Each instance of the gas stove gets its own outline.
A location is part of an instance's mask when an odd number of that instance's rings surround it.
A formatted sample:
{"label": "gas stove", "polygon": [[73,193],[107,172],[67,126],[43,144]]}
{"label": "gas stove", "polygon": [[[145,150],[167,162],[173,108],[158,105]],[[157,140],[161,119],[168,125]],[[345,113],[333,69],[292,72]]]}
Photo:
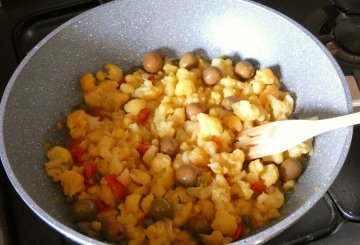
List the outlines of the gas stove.
{"label": "gas stove", "polygon": [[[291,226],[266,244],[360,244],[360,193],[357,189],[360,184],[360,128],[355,126],[353,138],[349,153],[343,168],[335,181],[329,190],[324,196],[310,211]],[[87,10],[103,4],[102,0],[55,0],[51,1],[41,0],[28,1],[24,0],[1,0],[0,13],[0,91],[3,92],[7,82],[18,64],[30,49],[47,34],[61,24],[73,17]],[[323,43],[333,55],[346,75],[353,76],[360,82],[360,2],[356,0],[301,0],[256,0],[258,2],[277,10],[293,19],[305,27]],[[33,244],[76,245],[47,225],[26,206],[10,184],[1,166],[0,171],[0,244],[17,244],[22,245]]]}

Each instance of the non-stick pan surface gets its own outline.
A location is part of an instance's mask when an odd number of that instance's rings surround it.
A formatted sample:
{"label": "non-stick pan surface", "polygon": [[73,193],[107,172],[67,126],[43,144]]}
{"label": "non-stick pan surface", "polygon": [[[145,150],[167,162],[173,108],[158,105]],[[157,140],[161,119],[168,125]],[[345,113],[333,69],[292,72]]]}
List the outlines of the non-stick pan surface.
{"label": "non-stick pan surface", "polygon": [[[351,101],[345,79],[338,65],[322,45],[312,36],[300,26],[288,18],[270,9],[248,1],[234,0],[185,0],[169,1],[127,0],[112,2],[94,9],[75,18],[58,28],[37,45],[21,63],[9,82],[1,102],[1,158],[6,171],[12,183],[23,199],[44,221],[63,234],[80,243],[89,244],[101,244],[96,241],[82,235],[74,230],[75,226],[69,213],[69,207],[64,201],[60,187],[52,182],[43,169],[46,155],[43,146],[44,141],[50,137],[53,143],[61,142],[60,137],[54,140],[53,129],[55,123],[81,102],[79,85],[78,81],[81,75],[101,69],[102,65],[109,62],[117,64],[128,71],[139,62],[144,52],[151,50],[161,50],[166,56],[179,56],[186,51],[195,51],[207,57],[215,57],[224,54],[234,58],[251,59],[260,67],[271,67],[276,71],[285,87],[296,96],[296,116],[303,118],[317,115],[322,118],[349,113],[351,109]],[[310,158],[307,168],[299,180],[295,190],[287,199],[285,206],[281,210],[281,217],[270,224],[263,230],[238,242],[238,244],[254,244],[264,242],[282,231],[300,217],[320,199],[336,177],[344,162],[352,136],[352,128],[348,127],[316,137],[314,154]]]}

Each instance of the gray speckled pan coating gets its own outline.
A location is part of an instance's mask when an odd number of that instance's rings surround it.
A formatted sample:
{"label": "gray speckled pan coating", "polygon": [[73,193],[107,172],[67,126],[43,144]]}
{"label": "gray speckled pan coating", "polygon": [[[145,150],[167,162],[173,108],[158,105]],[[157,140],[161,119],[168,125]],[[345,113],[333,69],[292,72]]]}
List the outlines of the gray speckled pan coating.
{"label": "gray speckled pan coating", "polygon": [[[304,118],[315,115],[324,118],[352,111],[350,95],[343,74],[334,60],[319,42],[300,26],[284,16],[270,9],[248,1],[222,0],[209,1],[205,0],[152,1],[144,0],[129,0],[112,2],[94,9],[71,20],[54,31],[38,44],[21,63],[9,82],[1,102],[1,158],[6,171],[13,185],[32,210],[51,226],[66,236],[80,243],[87,244],[102,244],[72,230],[75,226],[70,217],[68,207],[64,202],[59,186],[53,183],[44,171],[45,153],[42,145],[58,119],[81,101],[78,81],[80,76],[87,72],[96,72],[106,62],[116,63],[127,71],[133,66],[138,64],[145,51],[160,49],[168,56],[179,56],[185,51],[194,50],[210,57],[216,57],[223,54],[257,61],[260,67],[274,67],[286,88],[296,95],[297,115]],[[290,196],[281,212],[281,217],[259,232],[238,242],[237,244],[259,244],[278,234],[308,211],[323,195],[335,178],[342,166],[348,150],[353,129],[349,127],[324,134],[316,138],[315,151],[306,170],[299,180],[295,192]]]}

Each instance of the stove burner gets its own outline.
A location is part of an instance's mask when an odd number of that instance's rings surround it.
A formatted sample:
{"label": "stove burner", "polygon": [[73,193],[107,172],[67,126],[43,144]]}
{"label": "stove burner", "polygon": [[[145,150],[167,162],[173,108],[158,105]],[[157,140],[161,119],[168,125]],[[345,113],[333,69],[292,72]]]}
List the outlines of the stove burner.
{"label": "stove burner", "polygon": [[351,53],[339,46],[336,42],[332,41],[329,41],[325,46],[336,59],[350,63],[356,65],[360,65],[360,55],[358,55]]}
{"label": "stove burner", "polygon": [[333,32],[335,41],[342,47],[351,53],[360,54],[360,16],[353,15],[353,16],[346,15],[342,13],[336,19],[335,27],[334,28]]}
{"label": "stove burner", "polygon": [[333,4],[327,4],[316,10],[303,22],[303,25],[317,37],[328,49],[337,60],[354,66],[359,70],[360,62],[360,13],[353,9],[349,8],[350,5],[344,5],[348,1],[339,1],[331,0]]}

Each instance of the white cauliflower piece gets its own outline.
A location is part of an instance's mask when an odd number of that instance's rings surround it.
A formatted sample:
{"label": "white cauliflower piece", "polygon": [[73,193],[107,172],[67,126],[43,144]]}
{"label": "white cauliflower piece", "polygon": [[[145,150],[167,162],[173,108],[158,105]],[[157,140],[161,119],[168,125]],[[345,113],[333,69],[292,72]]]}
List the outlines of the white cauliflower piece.
{"label": "white cauliflower piece", "polygon": [[267,85],[277,83],[279,82],[278,78],[276,77],[270,68],[263,68],[265,69],[257,70],[255,77],[253,78],[257,81]]}
{"label": "white cauliflower piece", "polygon": [[279,172],[277,167],[273,164],[268,164],[264,166],[264,170],[261,175],[261,179],[263,180],[265,185],[269,188],[272,185],[276,183],[279,178]]}
{"label": "white cauliflower piece", "polygon": [[273,110],[273,115],[275,120],[284,120],[288,118],[292,112],[294,108],[294,102],[293,98],[289,95],[286,95],[284,99],[282,101],[278,99],[272,95],[268,95],[267,98],[271,107]]}
{"label": "white cauliflower piece", "polygon": [[65,171],[70,169],[73,165],[73,160],[69,150],[59,146],[55,146],[55,147],[48,151],[47,156],[49,160],[45,165],[45,169],[48,175],[52,177],[54,181],[58,181],[59,179],[59,175],[63,173]]}
{"label": "white cauliflower piece", "polygon": [[219,68],[222,74],[222,77],[233,77],[234,75],[234,69],[232,63],[232,62],[230,59],[216,58],[212,60],[211,65],[216,67]]}
{"label": "white cauliflower piece", "polygon": [[257,119],[260,115],[260,111],[256,105],[250,103],[250,102],[246,100],[242,100],[238,102],[237,102],[232,105],[233,110],[235,115],[239,117],[242,121],[253,121]]}
{"label": "white cauliflower piece", "polygon": [[136,97],[147,100],[156,99],[161,95],[163,91],[161,86],[154,86],[152,82],[149,80],[145,80],[143,84],[135,90],[134,95]]}
{"label": "white cauliflower piece", "polygon": [[313,138],[310,139],[288,150],[289,156],[289,157],[294,158],[298,158],[303,154],[307,154],[311,155],[313,152],[313,147],[312,142]]}
{"label": "white cauliflower piece", "polygon": [[223,131],[222,123],[221,122],[218,118],[212,117],[208,115],[203,113],[199,113],[197,116],[197,119],[199,123],[200,128],[199,135],[200,138],[205,138],[209,136],[213,136],[220,135]]}
{"label": "white cauliflower piece", "polygon": [[179,96],[183,95],[187,96],[192,94],[196,92],[196,86],[197,78],[196,74],[184,68],[179,68],[176,74],[177,80],[178,78],[178,82],[176,85],[175,91],[175,95]]}

